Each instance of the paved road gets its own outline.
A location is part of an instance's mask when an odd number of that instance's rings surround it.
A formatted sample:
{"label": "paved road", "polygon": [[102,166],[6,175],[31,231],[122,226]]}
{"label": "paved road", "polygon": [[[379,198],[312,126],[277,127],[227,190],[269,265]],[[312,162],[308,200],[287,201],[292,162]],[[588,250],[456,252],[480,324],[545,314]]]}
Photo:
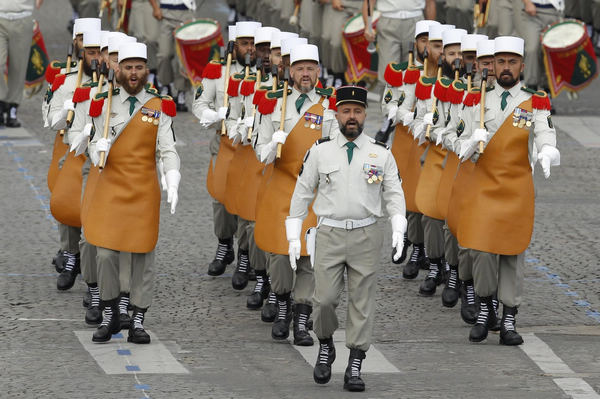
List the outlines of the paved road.
{"label": "paved road", "polygon": [[[334,398],[343,397],[341,374],[336,374],[327,386],[318,386],[312,382],[312,367],[292,345],[271,341],[270,326],[260,321],[258,313],[245,310],[245,292],[233,292],[229,277],[211,278],[204,273],[215,251],[211,217],[211,202],[204,186],[208,160],[208,137],[189,113],[177,116],[175,128],[178,139],[186,144],[178,147],[182,161],[182,182],[177,213],[170,216],[164,203],[159,243],[155,300],[145,322],[154,335],[153,345],[143,348],[129,346],[118,338],[106,345],[89,345],[93,329],[85,328],[81,299],[86,287],[80,280],[68,293],[55,290],[56,276],[49,262],[58,245],[56,226],[49,213],[46,175],[53,135],[41,128],[40,95],[25,101],[20,111],[24,129],[0,131],[0,192],[4,201],[0,211],[3,229],[0,241],[0,397],[13,398],[51,397],[64,398]],[[584,146],[570,136],[567,122],[560,127],[558,139],[563,161],[547,182],[536,172],[537,201],[534,239],[527,255],[525,298],[518,317],[518,328],[525,334],[526,346],[519,348],[500,347],[494,334],[483,344],[468,344],[468,328],[461,320],[456,309],[442,309],[439,294],[430,299],[416,296],[420,281],[404,281],[399,267],[390,263],[388,250],[382,251],[374,345],[390,365],[368,363],[377,372],[366,372],[367,392],[352,397],[373,398],[531,398],[600,397],[600,260],[599,148]],[[59,58],[69,37],[64,29],[69,15],[67,0],[56,0],[38,16],[52,58]],[[575,102],[565,105],[569,115],[577,115],[584,120],[597,115],[598,81]],[[198,13],[223,20],[226,12],[219,0],[207,0]],[[370,108],[370,130],[377,126],[380,116],[374,103]],[[340,321],[345,319],[345,303],[340,304]],[[121,374],[113,374],[107,366],[121,367]],[[347,360],[341,355],[336,364]],[[591,129],[586,134],[598,134]]]}

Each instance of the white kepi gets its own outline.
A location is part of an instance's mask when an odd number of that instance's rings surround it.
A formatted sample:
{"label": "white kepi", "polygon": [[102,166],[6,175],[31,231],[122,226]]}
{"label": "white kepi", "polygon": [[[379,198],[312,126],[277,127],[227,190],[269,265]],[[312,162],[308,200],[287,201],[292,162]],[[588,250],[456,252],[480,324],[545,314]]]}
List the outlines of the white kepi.
{"label": "white kepi", "polygon": [[244,38],[249,37],[254,38],[256,30],[262,26],[261,22],[247,21],[236,22],[236,38]]}
{"label": "white kepi", "polygon": [[86,48],[91,48],[96,47],[100,48],[101,46],[102,32],[98,30],[94,30],[96,31],[85,31],[83,34],[83,47]]}
{"label": "white kepi", "polygon": [[120,63],[125,60],[130,59],[140,59],[147,60],[147,48],[145,44],[136,42],[134,43],[127,43],[123,44],[119,47],[119,51],[118,62]]}
{"label": "white kepi", "polygon": [[524,39],[519,37],[509,36],[500,36],[494,39],[495,45],[495,54],[504,53],[511,53],[516,54],[522,56],[524,55]]}
{"label": "white kepi", "polygon": [[271,43],[272,37],[275,32],[280,32],[279,29],[272,27],[260,27],[255,31],[254,40],[254,44],[256,45],[258,44]]}
{"label": "white kepi", "polygon": [[442,37],[443,47],[454,44],[461,44],[462,38],[463,36],[467,35],[467,31],[463,29],[449,29],[442,32]]}
{"label": "white kepi", "polygon": [[439,25],[441,24],[437,21],[431,20],[421,20],[416,22],[415,27],[415,38],[422,34],[428,34],[429,32],[429,27],[432,25]]}
{"label": "white kepi", "polygon": [[443,37],[442,36],[443,32],[447,30],[454,29],[455,27],[454,25],[440,24],[433,24],[429,26],[429,35],[428,37],[429,41],[442,41]]}
{"label": "white kepi", "polygon": [[129,43],[133,43],[138,42],[136,38],[125,34],[120,32],[116,32],[112,34],[114,35],[109,36],[108,43],[108,54],[119,53],[119,48],[122,44]]}
{"label": "white kepi", "polygon": [[292,65],[297,62],[302,61],[313,61],[317,63],[320,63],[319,56],[318,47],[314,45],[310,44],[301,44],[291,49],[290,58],[290,64]]}
{"label": "white kepi", "polygon": [[476,57],[479,58],[483,57],[494,56],[495,52],[495,41],[493,40],[482,40],[478,42],[477,41]]}
{"label": "white kepi", "polygon": [[101,31],[101,20],[98,18],[79,18],[75,19],[73,29],[73,40],[78,35],[82,34],[86,31]]}
{"label": "white kepi", "polygon": [[296,33],[283,31],[278,31],[280,32],[274,32],[272,36],[271,43],[271,49],[281,48],[281,41],[285,39],[294,37],[296,38],[300,36]]}
{"label": "white kepi", "polygon": [[477,49],[477,43],[480,41],[488,40],[488,36],[480,34],[468,34],[463,37],[461,43],[461,52],[475,52]]}
{"label": "white kepi", "polygon": [[289,56],[291,52],[291,49],[297,46],[305,44],[309,44],[306,38],[303,38],[297,37],[295,38],[289,38],[282,40],[281,45],[281,56],[285,56],[287,55]]}

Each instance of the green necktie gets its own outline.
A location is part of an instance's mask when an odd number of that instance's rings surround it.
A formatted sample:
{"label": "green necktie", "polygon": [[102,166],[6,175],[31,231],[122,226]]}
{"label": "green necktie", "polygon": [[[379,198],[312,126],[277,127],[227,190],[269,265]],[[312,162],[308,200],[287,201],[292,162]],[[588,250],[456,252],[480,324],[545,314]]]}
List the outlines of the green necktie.
{"label": "green necktie", "polygon": [[298,113],[300,113],[300,109],[301,109],[305,101],[308,97],[308,95],[304,93],[302,93],[296,101],[295,104],[296,108]]}
{"label": "green necktie", "polygon": [[354,142],[348,142],[344,145],[348,148],[347,149],[348,162],[350,165],[353,155],[354,148],[357,146]]}
{"label": "green necktie", "polygon": [[136,101],[137,103],[137,99],[135,96],[131,96],[126,99],[130,102],[129,114],[132,115],[135,107]]}
{"label": "green necktie", "polygon": [[501,110],[504,111],[507,105],[507,98],[510,94],[510,92],[508,91],[504,91],[501,96]]}

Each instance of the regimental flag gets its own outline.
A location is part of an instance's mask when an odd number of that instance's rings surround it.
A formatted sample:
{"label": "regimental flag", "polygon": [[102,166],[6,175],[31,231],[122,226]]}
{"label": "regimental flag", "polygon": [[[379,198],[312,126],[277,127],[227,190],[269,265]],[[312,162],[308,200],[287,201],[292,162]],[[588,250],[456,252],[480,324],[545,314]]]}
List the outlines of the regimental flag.
{"label": "regimental flag", "polygon": [[[196,87],[202,82],[202,73],[207,64],[212,60],[218,60],[220,55],[220,49],[224,44],[220,25],[217,21],[210,19],[197,19],[178,28],[174,32],[177,54],[188,78],[193,86]],[[212,34],[208,36],[191,39],[181,37],[185,36],[177,34],[197,24],[204,24],[215,25],[216,28]]]}
{"label": "regimental flag", "polygon": [[39,28],[38,22],[34,21],[33,35],[25,81],[25,89],[28,94],[32,95],[40,89],[45,79],[45,72],[49,62],[49,57],[45,45],[43,36]]}
{"label": "regimental flag", "polygon": [[[572,91],[579,91],[591,83],[598,75],[598,64],[593,45],[585,27],[585,23],[575,20],[566,20],[557,24],[553,25],[547,30],[542,33],[542,39],[544,55],[544,62],[550,90],[552,97],[557,96],[560,92],[566,88]],[[580,24],[583,28],[583,34],[579,40],[573,44],[567,47],[551,47],[544,44],[543,39],[545,34],[552,29],[563,24]]]}

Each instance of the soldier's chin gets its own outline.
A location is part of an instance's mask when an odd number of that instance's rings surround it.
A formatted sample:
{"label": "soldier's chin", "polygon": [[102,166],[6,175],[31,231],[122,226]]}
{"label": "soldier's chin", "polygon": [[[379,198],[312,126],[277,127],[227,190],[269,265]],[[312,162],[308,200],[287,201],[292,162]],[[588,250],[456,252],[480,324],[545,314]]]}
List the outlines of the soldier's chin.
{"label": "soldier's chin", "polygon": [[126,91],[131,94],[135,94],[139,93],[145,84],[144,80],[139,79],[134,82],[133,84],[130,80],[127,80],[121,83],[121,84],[125,90]]}
{"label": "soldier's chin", "polygon": [[503,87],[505,88],[509,87],[508,88],[512,87],[517,83],[517,79],[516,79],[511,75],[507,75],[503,74],[498,78],[497,79],[498,84]]}

